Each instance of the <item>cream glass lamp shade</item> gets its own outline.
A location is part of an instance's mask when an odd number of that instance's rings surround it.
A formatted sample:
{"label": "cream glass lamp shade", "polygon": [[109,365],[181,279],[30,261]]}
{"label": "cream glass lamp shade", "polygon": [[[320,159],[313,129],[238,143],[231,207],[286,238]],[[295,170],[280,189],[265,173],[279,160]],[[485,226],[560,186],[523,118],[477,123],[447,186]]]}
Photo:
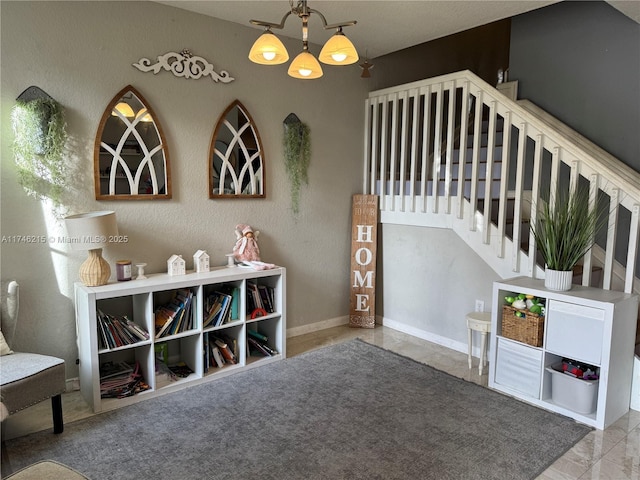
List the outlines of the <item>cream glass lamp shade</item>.
{"label": "cream glass lamp shade", "polygon": [[114,108],[112,112],[112,116],[118,116],[118,112],[124,116],[128,118],[131,118],[135,116],[135,114],[131,106],[125,102],[119,102]]}
{"label": "cream glass lamp shade", "polygon": [[107,283],[111,273],[110,265],[102,257],[102,249],[118,235],[118,230],[114,211],[98,211],[68,216],[64,218],[70,245],[75,250],[89,250],[89,257],[80,267],[80,279],[86,286],[99,286]]}
{"label": "cream glass lamp shade", "polygon": [[321,66],[314,56],[307,51],[302,51],[291,63],[288,70],[288,74],[292,77],[300,79],[315,79],[321,77],[323,73]]}
{"label": "cream glass lamp shade", "polygon": [[254,43],[249,53],[249,58],[252,62],[265,65],[276,65],[284,63],[290,58],[284,45],[274,34],[269,31],[265,31]]}
{"label": "cream glass lamp shade", "polygon": [[359,57],[355,48],[351,41],[340,30],[326,42],[320,53],[319,58],[320,61],[326,64],[335,65],[347,65],[352,64],[358,61]]}

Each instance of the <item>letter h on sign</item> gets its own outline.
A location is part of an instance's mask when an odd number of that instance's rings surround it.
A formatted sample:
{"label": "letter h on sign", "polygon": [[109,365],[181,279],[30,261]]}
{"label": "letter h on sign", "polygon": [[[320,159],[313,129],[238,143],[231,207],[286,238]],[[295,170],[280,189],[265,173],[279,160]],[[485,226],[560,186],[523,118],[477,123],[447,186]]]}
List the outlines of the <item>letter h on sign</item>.
{"label": "letter h on sign", "polygon": [[377,238],[378,201],[377,195],[354,195],[352,210],[351,282],[350,311],[349,325],[352,327],[375,328],[375,281]]}

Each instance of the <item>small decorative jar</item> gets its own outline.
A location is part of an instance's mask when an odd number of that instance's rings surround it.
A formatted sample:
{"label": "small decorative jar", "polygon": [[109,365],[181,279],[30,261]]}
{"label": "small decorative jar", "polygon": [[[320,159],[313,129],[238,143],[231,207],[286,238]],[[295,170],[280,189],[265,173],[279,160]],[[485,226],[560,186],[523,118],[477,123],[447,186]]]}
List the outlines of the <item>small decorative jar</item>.
{"label": "small decorative jar", "polygon": [[127,281],[131,280],[132,276],[132,264],[130,260],[117,260],[116,265],[117,281]]}

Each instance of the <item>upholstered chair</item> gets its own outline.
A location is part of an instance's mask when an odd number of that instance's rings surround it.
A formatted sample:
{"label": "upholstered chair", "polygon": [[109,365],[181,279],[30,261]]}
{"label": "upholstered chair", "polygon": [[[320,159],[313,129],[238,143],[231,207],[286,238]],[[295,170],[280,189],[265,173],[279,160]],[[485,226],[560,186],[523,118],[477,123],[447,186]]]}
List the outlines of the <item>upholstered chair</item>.
{"label": "upholstered chair", "polygon": [[0,416],[4,421],[5,417],[35,404],[50,398],[52,406],[54,433],[63,433],[63,420],[61,395],[65,389],[65,364],[63,359],[41,354],[12,351],[10,347],[12,343],[18,321],[19,299],[19,285],[13,281],[8,284],[7,295],[3,295],[0,340],[0,395],[2,403],[0,405]]}

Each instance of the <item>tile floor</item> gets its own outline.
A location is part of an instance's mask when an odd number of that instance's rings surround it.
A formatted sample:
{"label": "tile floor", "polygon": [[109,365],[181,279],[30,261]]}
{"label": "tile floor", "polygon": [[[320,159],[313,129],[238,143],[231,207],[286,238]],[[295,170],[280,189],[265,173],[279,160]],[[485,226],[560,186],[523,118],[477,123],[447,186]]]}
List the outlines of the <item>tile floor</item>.
{"label": "tile floor", "polygon": [[[537,479],[541,480],[595,479],[630,480],[640,480],[640,412],[630,411],[612,426],[603,431],[594,430],[558,460]],[[295,337],[288,338],[287,355],[291,357],[313,349],[358,337],[366,341],[409,357],[470,381],[487,386],[487,374],[478,375],[477,359],[474,359],[474,369],[469,369],[466,355],[380,325],[374,329],[352,329],[345,326],[332,328]],[[2,425],[2,436],[4,440],[41,430],[51,428],[50,402],[42,403],[10,417]],[[89,408],[77,391],[63,395],[63,404],[66,423],[92,415]]]}

